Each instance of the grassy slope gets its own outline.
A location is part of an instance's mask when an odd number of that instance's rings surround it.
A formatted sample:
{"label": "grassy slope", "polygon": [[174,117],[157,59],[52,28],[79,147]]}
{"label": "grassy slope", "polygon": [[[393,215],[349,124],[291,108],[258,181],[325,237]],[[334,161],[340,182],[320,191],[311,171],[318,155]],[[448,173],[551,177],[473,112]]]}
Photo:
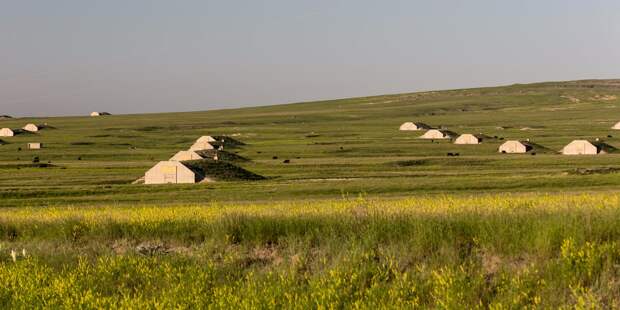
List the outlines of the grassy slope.
{"label": "grassy slope", "polygon": [[[418,132],[398,132],[399,123],[410,120],[445,126],[459,133],[482,133],[513,139],[529,138],[546,147],[558,150],[573,139],[604,137],[616,134],[609,129],[620,117],[620,100],[594,100],[596,95],[620,95],[620,86],[607,81],[546,83],[491,88],[405,94],[206,112],[124,115],[94,118],[74,117],[0,120],[0,127],[20,127],[28,122],[47,123],[57,128],[30,135],[3,139],[10,144],[0,146],[0,205],[4,206],[155,202],[162,203],[226,201],[284,200],[294,198],[328,198],[362,193],[400,196],[423,193],[467,193],[515,191],[612,190],[620,181],[620,174],[586,175],[565,174],[567,170],[575,168],[620,167],[617,155],[569,157],[551,154],[532,156],[508,156],[495,153],[500,141],[493,141],[477,146],[458,146],[448,143],[417,140]],[[249,145],[238,148],[239,155],[253,160],[240,166],[271,179],[265,181],[190,185],[147,186],[130,184],[158,161],[167,159],[179,150],[188,148],[197,137],[206,134],[229,134]],[[59,168],[30,168],[12,169],[9,165],[29,163],[33,156],[39,156],[43,162],[50,161]],[[41,151],[16,150],[31,141],[43,142],[47,147]],[[620,147],[619,135],[605,140],[612,145]],[[446,157],[446,152],[459,152],[461,157]],[[414,165],[398,165],[399,161],[416,161]],[[291,164],[282,164],[283,159],[291,159]],[[578,103],[566,97],[579,98]],[[524,126],[535,130],[522,131]],[[511,127],[503,130],[497,126]]]}
{"label": "grassy slope", "polygon": [[[0,206],[19,206],[0,210],[0,308],[395,308],[556,308],[560,306],[620,308],[618,267],[620,263],[620,196],[612,192],[620,179],[612,168],[605,174],[565,173],[574,168],[620,167],[617,155],[569,157],[554,154],[513,156],[496,154],[497,141],[474,147],[415,140],[420,133],[401,133],[396,130],[404,120],[419,120],[461,132],[479,132],[511,138],[529,138],[554,150],[575,138],[605,137],[619,112],[618,99],[604,101],[589,100],[596,95],[619,95],[620,89],[583,83],[554,83],[352,99],[226,111],[47,119],[59,129],[8,139],[11,144],[0,147]],[[240,155],[254,160],[239,165],[272,179],[254,182],[227,182],[182,186],[128,185],[156,161],[165,159],[203,134],[234,134],[248,145],[237,149]],[[377,194],[378,199],[342,199],[302,202],[294,200],[362,194]],[[38,140],[50,146],[42,151],[16,151],[25,142]],[[25,168],[33,155],[59,166],[55,168]],[[605,191],[593,194],[509,194],[509,192]],[[30,120],[6,120],[0,126],[17,127]],[[106,206],[74,208],[66,205],[88,205],[101,203]],[[253,200],[278,200],[282,202],[247,203]],[[460,152],[460,157],[445,157],[446,152]],[[620,147],[620,141],[610,137],[609,143]],[[8,254],[16,248],[15,262]],[[522,127],[543,127],[523,132]],[[477,195],[492,190],[498,195]],[[561,96],[578,97],[578,103]],[[39,205],[64,205],[39,209]],[[495,129],[499,125],[515,129]]]}

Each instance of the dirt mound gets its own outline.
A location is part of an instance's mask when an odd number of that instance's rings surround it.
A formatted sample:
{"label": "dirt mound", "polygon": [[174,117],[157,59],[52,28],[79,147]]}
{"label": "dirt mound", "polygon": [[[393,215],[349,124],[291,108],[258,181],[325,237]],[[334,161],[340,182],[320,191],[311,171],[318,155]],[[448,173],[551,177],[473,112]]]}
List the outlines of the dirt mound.
{"label": "dirt mound", "polygon": [[210,159],[205,159],[203,160],[184,161],[183,164],[196,173],[200,178],[205,180],[226,181],[251,180],[261,180],[266,178],[257,174],[256,174],[245,169],[227,162],[218,160],[218,161]]}
{"label": "dirt mound", "polygon": [[139,254],[145,256],[152,256],[159,255],[168,254],[169,250],[169,247],[160,242],[144,242],[135,247],[135,251]]}

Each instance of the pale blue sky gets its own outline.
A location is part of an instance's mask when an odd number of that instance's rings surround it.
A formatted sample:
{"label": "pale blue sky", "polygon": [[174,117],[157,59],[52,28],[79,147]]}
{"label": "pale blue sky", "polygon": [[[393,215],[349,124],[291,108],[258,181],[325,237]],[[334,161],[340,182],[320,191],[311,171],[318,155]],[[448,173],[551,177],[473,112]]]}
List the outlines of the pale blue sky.
{"label": "pale blue sky", "polygon": [[0,114],[25,115],[77,115],[99,110],[115,113],[203,110],[218,108],[260,105],[379,94],[542,81],[593,78],[620,78],[620,1],[614,0],[429,0],[425,1],[317,0],[313,1],[273,0],[254,1],[164,0],[0,0]]}

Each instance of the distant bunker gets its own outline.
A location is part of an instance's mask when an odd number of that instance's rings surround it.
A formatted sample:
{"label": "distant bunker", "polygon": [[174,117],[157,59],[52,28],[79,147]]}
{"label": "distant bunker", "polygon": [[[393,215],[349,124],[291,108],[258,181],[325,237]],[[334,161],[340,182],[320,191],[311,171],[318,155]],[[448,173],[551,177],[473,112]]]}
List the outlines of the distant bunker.
{"label": "distant bunker", "polygon": [[169,159],[169,161],[181,161],[198,160],[203,159],[205,158],[197,153],[198,152],[192,151],[178,151],[174,156]]}
{"label": "distant bunker", "polygon": [[146,172],[144,178],[144,184],[187,184],[223,181],[260,180],[265,178],[242,168],[226,162],[207,159],[202,160],[180,161],[164,161],[160,162]]}
{"label": "distant bunker", "polygon": [[445,130],[431,129],[432,130],[428,130],[425,134],[420,137],[422,139],[451,139],[457,136],[457,134],[453,132]]}
{"label": "distant bunker", "polygon": [[211,136],[202,136],[195,141],[198,142],[217,142],[218,140]]}
{"label": "distant bunker", "polygon": [[3,128],[1,129],[0,130],[0,136],[3,137],[11,137],[15,135],[15,133],[12,129],[8,128]]}
{"label": "distant bunker", "polygon": [[428,125],[424,123],[416,122],[404,122],[399,128],[399,130],[404,131],[412,131],[427,130],[432,128]]}
{"label": "distant bunker", "polygon": [[195,151],[208,150],[215,149],[215,147],[212,143],[211,145],[212,142],[200,141],[196,141],[189,149],[189,151]]}
{"label": "distant bunker", "polygon": [[487,137],[486,137],[482,135],[466,134],[462,134],[455,140],[454,144],[459,144],[463,145],[472,144],[479,144],[483,142]]}
{"label": "distant bunker", "polygon": [[578,140],[574,140],[562,149],[562,154],[567,155],[589,155],[604,154],[609,153],[615,151],[615,148],[609,145],[599,141]]}
{"label": "distant bunker", "polygon": [[26,131],[33,132],[38,132],[40,129],[41,128],[37,125],[31,123],[26,125],[22,128],[22,129]]}
{"label": "distant bunker", "polygon": [[32,143],[28,143],[27,146],[28,149],[40,149],[44,146],[40,143],[36,142],[30,142]]}
{"label": "distant bunker", "polygon": [[507,141],[500,146],[498,151],[501,153],[526,153],[532,150],[534,146],[527,141],[509,140],[511,141]]}
{"label": "distant bunker", "polygon": [[203,158],[215,159],[232,162],[243,162],[250,161],[249,159],[234,153],[229,152],[221,150],[216,150],[212,149],[214,150],[208,150],[194,151]]}
{"label": "distant bunker", "polygon": [[144,177],[145,184],[192,184],[200,181],[196,173],[180,162],[176,161],[161,161],[145,173],[145,179]]}
{"label": "distant bunker", "polygon": [[191,151],[218,150],[223,150],[224,147],[229,148],[233,148],[244,145],[244,143],[230,137],[226,136],[203,136],[198,138],[194,144],[188,149]]}

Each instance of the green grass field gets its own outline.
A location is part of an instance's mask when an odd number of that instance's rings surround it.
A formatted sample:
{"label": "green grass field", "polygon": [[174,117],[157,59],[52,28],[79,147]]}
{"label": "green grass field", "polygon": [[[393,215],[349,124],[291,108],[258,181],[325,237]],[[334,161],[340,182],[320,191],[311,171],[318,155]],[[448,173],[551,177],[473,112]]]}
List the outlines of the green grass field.
{"label": "green grass field", "polygon": [[[421,121],[437,126],[442,125],[459,133],[483,133],[508,139],[529,139],[553,150],[560,150],[564,145],[577,138],[603,138],[610,144],[620,147],[620,135],[609,128],[620,119],[620,100],[597,100],[596,96],[620,96],[620,87],[608,80],[576,83],[551,83],[385,96],[219,111],[111,116],[98,118],[80,117],[2,120],[0,126],[18,128],[29,122],[46,123],[57,128],[33,134],[3,139],[10,144],[0,146],[0,195],[3,206],[25,206],[160,203],[231,201],[262,201],[327,198],[359,194],[401,196],[428,193],[461,193],[537,191],[613,190],[620,181],[620,174],[593,175],[585,176],[565,173],[576,168],[620,167],[617,155],[571,157],[552,154],[522,155],[501,155],[496,150],[502,141],[490,141],[478,146],[457,146],[445,141],[433,143],[416,139],[420,132],[398,132],[398,126],[406,120]],[[249,183],[224,183],[195,186],[136,186],[131,184],[159,160],[165,160],[178,151],[187,149],[196,138],[204,134],[230,135],[248,144],[235,151],[253,161],[241,164],[244,168],[269,178],[265,181]],[[29,164],[34,156],[57,167],[50,168],[15,168],[20,164]],[[41,141],[46,147],[39,151],[25,150],[28,141]],[[460,157],[446,157],[447,152],[458,152]],[[283,165],[283,159],[290,159],[291,163]]]}
{"label": "green grass field", "polygon": [[[620,182],[620,153],[588,156],[564,156],[555,152],[574,139],[600,139],[620,149],[620,132],[609,128],[620,120],[620,81],[559,82],[393,95],[227,110],[200,112],[0,120],[0,127],[20,128],[27,123],[47,123],[55,128],[3,139],[0,149],[0,277],[0,308],[404,308],[493,308],[620,307],[620,200],[617,189]],[[201,135],[228,135],[247,144],[228,150],[251,160],[234,163],[267,179],[182,185],[132,185],[151,166],[190,146]],[[417,139],[423,132],[402,132],[397,129],[404,121],[420,121],[461,133],[482,133],[499,138],[476,145],[455,145],[447,141],[428,141]],[[550,150],[535,154],[498,154],[497,147],[507,139],[530,139]],[[26,150],[27,142],[43,142],[44,150]]]}

